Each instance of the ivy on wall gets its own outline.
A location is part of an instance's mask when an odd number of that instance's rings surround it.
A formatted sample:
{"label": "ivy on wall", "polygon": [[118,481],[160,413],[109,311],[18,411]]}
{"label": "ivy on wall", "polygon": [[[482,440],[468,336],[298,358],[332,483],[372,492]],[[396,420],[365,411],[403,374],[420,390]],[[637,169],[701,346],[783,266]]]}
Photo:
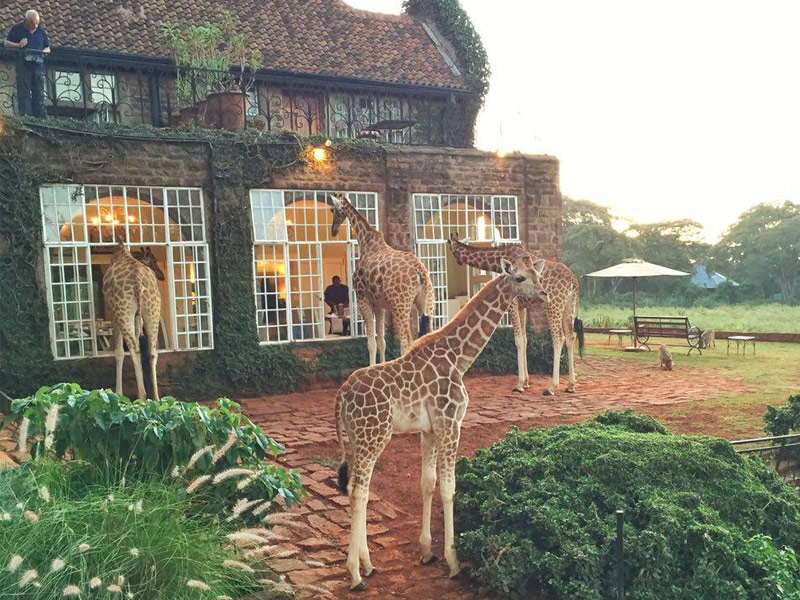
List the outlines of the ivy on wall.
{"label": "ivy on wall", "polygon": [[[171,370],[169,378],[180,383],[179,396],[199,400],[216,397],[293,391],[312,379],[343,380],[350,372],[368,364],[366,340],[358,339],[260,346],[254,314],[254,293],[252,275],[252,228],[250,220],[249,189],[269,185],[277,173],[293,168],[304,168],[303,156],[309,144],[319,144],[323,139],[298,140],[292,136],[267,136],[252,132],[236,134],[191,130],[185,131],[59,121],[37,122],[6,119],[0,146],[0,282],[0,391],[19,398],[52,381],[76,381],[90,388],[107,387],[112,383],[94,359],[54,361],[51,354],[48,310],[41,273],[43,240],[39,190],[41,184],[80,181],[85,169],[103,167],[101,163],[86,163],[95,155],[112,156],[124,151],[123,140],[196,139],[208,144],[212,179],[210,252],[213,271],[214,350],[197,352],[195,359]],[[499,329],[473,368],[494,372],[514,372],[517,364],[512,331]],[[337,157],[375,158],[385,151],[380,145],[365,140],[339,140],[332,146],[333,164]],[[531,372],[550,372],[553,352],[547,337],[532,337],[528,347]],[[73,149],[84,158],[67,161],[66,169],[48,168],[42,154],[42,141],[58,148]],[[387,357],[396,357],[400,349],[396,339],[387,340]]]}
{"label": "ivy on wall", "polygon": [[434,24],[454,49],[458,65],[464,76],[468,85],[476,94],[475,98],[465,103],[463,116],[459,120],[447,125],[450,128],[465,127],[464,136],[470,145],[474,140],[474,131],[475,121],[488,89],[491,72],[485,48],[468,15],[458,0],[404,0],[403,9],[408,14]]}

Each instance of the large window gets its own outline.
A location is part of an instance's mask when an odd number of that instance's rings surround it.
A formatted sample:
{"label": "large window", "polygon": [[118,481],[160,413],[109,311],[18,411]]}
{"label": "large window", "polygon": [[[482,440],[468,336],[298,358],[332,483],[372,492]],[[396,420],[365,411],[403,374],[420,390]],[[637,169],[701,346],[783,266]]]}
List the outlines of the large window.
{"label": "large window", "polygon": [[[519,241],[518,201],[516,196],[499,196],[436,194],[413,194],[414,229],[417,253],[429,271],[435,290],[436,313],[434,317],[434,327],[439,328],[449,321],[481,286],[495,275],[477,269],[457,265],[447,247],[447,241],[452,233],[456,233],[461,239],[468,238],[471,245],[494,245]],[[510,322],[504,317],[503,326]]]}
{"label": "large window", "polygon": [[147,246],[157,259],[157,267],[165,276],[158,283],[162,299],[162,316],[159,337],[159,348],[165,350],[211,349],[213,342],[209,262],[202,191],[195,188],[173,188],[93,185],[47,185],[40,189],[45,244],[44,255],[52,350],[56,359],[79,358],[113,354],[112,324],[108,319],[101,278],[108,269],[119,236],[123,235],[134,255]]}
{"label": "large window", "polygon": [[[322,191],[273,190],[257,189],[250,192],[254,238],[255,242],[253,264],[257,328],[262,343],[274,343],[364,335],[364,324],[358,317],[352,278],[358,259],[358,243],[350,233],[349,222],[343,225],[335,239],[331,234],[332,213],[330,196],[334,192]],[[348,192],[346,197],[373,226],[378,226],[376,193]],[[332,308],[325,303],[325,291],[335,275],[348,287],[348,301],[344,307]]]}

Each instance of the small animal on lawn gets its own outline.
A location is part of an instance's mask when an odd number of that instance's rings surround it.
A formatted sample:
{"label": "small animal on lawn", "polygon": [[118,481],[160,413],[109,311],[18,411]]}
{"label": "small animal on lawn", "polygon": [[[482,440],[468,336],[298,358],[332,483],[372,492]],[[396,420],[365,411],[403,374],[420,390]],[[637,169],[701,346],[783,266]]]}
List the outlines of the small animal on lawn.
{"label": "small animal on lawn", "polygon": [[673,362],[671,354],[667,346],[662,344],[659,348],[660,365],[661,369],[672,371],[673,369]]}
{"label": "small animal on lawn", "polygon": [[702,350],[711,346],[716,347],[715,342],[715,332],[711,329],[707,329],[702,332],[700,338],[700,342],[699,346]]}

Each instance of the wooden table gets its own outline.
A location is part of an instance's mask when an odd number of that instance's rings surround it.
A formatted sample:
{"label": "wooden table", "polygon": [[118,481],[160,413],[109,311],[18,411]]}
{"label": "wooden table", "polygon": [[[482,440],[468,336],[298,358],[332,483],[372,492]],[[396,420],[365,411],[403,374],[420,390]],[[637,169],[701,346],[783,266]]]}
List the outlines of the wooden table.
{"label": "wooden table", "polygon": [[622,342],[623,336],[631,337],[632,333],[631,329],[609,329],[607,333],[608,333],[608,339],[607,344],[610,344],[610,340],[612,335],[618,335],[618,345],[621,346]]}
{"label": "wooden table", "polygon": [[744,356],[746,352],[746,346],[747,342],[752,343],[753,349],[753,356],[755,353],[755,346],[756,338],[753,336],[748,336],[742,335],[740,336],[729,336],[727,339],[727,354],[731,353],[730,352],[730,342],[733,340],[736,344],[736,352],[738,356],[739,350],[740,345],[742,345],[742,355]]}

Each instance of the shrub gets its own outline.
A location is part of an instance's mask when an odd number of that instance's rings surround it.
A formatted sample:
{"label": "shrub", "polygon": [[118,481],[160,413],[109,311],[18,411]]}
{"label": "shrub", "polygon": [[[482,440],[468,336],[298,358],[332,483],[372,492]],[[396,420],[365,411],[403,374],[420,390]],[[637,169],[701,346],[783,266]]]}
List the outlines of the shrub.
{"label": "shrub", "polygon": [[[76,586],[82,597],[111,598],[129,597],[170,600],[220,597],[243,598],[258,592],[260,598],[273,598],[257,580],[272,577],[271,571],[244,570],[223,565],[224,561],[244,559],[232,546],[227,536],[234,527],[226,523],[190,518],[183,488],[177,483],[156,479],[104,482],[104,472],[84,463],[49,463],[41,459],[0,474],[0,589],[12,596],[33,600],[61,598],[68,586]],[[23,575],[33,569],[38,574],[29,585],[20,585]],[[194,580],[209,586],[210,590],[204,593],[186,585]],[[109,585],[119,585],[122,593],[107,590]]]}
{"label": "shrub", "polygon": [[[713,437],[672,435],[646,417],[611,412],[594,420],[576,425],[509,433],[504,440],[457,464],[456,520],[459,556],[475,564],[473,574],[483,587],[504,598],[532,598],[537,592],[547,597],[593,600],[615,597],[613,541],[615,537],[615,510],[626,511],[624,567],[628,600],[670,599],[715,600],[720,598],[782,600],[781,584],[765,566],[776,555],[787,566],[800,546],[800,495],[786,485],[761,462],[737,455],[726,441]],[[787,570],[787,582],[800,586],[800,574]],[[759,551],[751,538],[760,534],[772,539],[758,538],[767,548]]]}
{"label": "shrub", "polygon": [[770,405],[767,406],[767,413],[764,417],[766,431],[775,436],[786,435],[793,431],[800,431],[800,394],[789,397],[787,404],[781,407],[777,408]]}
{"label": "shrub", "polygon": [[[270,499],[282,495],[290,504],[299,501],[302,491],[299,474],[262,462],[267,452],[275,455],[285,450],[240,412],[240,406],[229,399],[219,399],[213,409],[196,403],[184,403],[167,396],[158,402],[150,400],[132,400],[107,390],[84,390],[76,384],[63,383],[50,387],[42,387],[34,395],[11,402],[11,413],[5,422],[28,419],[28,435],[33,441],[31,452],[35,457],[44,454],[47,417],[58,406],[57,422],[52,435],[52,450],[56,458],[68,456],[97,465],[107,465],[121,472],[164,474],[187,464],[194,453],[206,446],[229,446],[217,466],[241,466],[256,469],[259,474],[260,493]],[[212,457],[208,452],[198,460],[195,469],[202,474],[212,467]]]}
{"label": "shrub", "polygon": [[[517,352],[512,328],[497,328],[484,350],[477,358],[471,368],[472,372],[486,372],[502,374],[509,373],[517,373]],[[527,357],[530,374],[551,374],[553,367],[553,351],[552,338],[549,332],[542,334],[533,333],[529,328],[528,333]],[[560,368],[563,374],[567,369],[566,349],[562,349]],[[576,358],[578,354],[576,346],[575,351]]]}

